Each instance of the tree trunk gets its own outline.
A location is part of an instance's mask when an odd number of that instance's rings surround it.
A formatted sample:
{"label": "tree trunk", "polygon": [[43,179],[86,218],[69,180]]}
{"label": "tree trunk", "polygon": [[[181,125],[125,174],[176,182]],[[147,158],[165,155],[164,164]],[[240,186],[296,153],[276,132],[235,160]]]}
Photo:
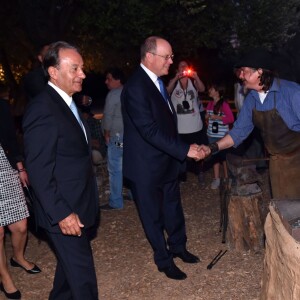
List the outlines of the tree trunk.
{"label": "tree trunk", "polygon": [[236,195],[231,195],[228,206],[228,220],[227,239],[229,248],[234,249],[239,252],[247,251],[249,250],[254,252],[263,249],[264,245],[264,232],[263,227],[264,219],[262,213],[262,208],[263,198],[262,193],[256,193],[256,194],[244,196]]}

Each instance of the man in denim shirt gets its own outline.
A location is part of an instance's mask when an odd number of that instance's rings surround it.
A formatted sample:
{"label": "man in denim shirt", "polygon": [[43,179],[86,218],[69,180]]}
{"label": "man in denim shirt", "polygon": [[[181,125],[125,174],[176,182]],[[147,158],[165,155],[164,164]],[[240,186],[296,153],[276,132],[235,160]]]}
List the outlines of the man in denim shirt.
{"label": "man in denim shirt", "polygon": [[234,125],[233,129],[222,139],[208,146],[202,147],[207,157],[211,152],[215,153],[220,150],[228,148],[232,146],[237,147],[252,131],[255,125],[259,130],[266,148],[270,155],[270,173],[272,192],[273,198],[286,199],[300,199],[300,187],[299,183],[300,171],[300,87],[297,83],[280,79],[275,75],[272,57],[268,52],[258,49],[244,56],[236,67],[239,68],[238,77],[242,80],[245,87],[250,90],[245,100],[237,120]]}
{"label": "man in denim shirt", "polygon": [[122,71],[117,68],[111,68],[106,73],[106,78],[105,82],[109,90],[110,90],[106,98],[104,110],[104,116],[102,122],[105,140],[108,147],[107,156],[108,167],[110,187],[110,192],[109,203],[99,207],[103,210],[114,210],[123,208],[123,197],[122,193],[123,187],[122,162],[123,154],[123,120],[121,110],[121,103],[120,98],[124,82],[125,84],[125,77]]}

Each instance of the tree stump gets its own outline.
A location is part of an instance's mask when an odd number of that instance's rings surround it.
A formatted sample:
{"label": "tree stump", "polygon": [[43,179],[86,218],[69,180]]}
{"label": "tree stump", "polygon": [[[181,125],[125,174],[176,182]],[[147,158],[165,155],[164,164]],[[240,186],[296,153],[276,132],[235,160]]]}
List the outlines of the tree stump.
{"label": "tree stump", "polygon": [[230,249],[234,249],[239,252],[243,252],[249,250],[254,252],[263,249],[264,245],[264,231],[263,226],[264,220],[262,212],[263,195],[262,192],[250,195],[231,195],[229,200],[228,207],[228,217],[227,240],[228,245]]}
{"label": "tree stump", "polygon": [[285,226],[285,220],[279,215],[274,206],[270,205],[270,212],[267,217],[265,224],[266,242],[266,250],[264,262],[264,269],[262,281],[262,289],[260,299],[263,300],[281,300],[285,299],[296,300],[300,299],[300,271],[299,267],[300,259],[300,243],[290,234]]}

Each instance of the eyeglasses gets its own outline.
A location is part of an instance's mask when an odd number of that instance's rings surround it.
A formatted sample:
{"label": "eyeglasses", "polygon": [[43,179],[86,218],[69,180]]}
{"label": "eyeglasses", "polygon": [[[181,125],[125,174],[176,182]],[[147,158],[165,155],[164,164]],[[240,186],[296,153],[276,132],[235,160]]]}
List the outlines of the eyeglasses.
{"label": "eyeglasses", "polygon": [[174,58],[174,54],[168,55],[160,55],[155,53],[149,52],[150,53],[153,55],[159,56],[165,59],[165,61],[168,61],[169,59],[173,60]]}

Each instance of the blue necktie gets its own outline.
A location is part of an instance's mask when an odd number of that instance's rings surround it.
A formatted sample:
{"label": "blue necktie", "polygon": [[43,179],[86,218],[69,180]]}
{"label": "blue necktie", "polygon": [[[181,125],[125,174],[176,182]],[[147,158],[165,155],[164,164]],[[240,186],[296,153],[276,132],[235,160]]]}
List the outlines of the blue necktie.
{"label": "blue necktie", "polygon": [[71,105],[70,103],[70,108],[77,120],[83,131],[84,131],[82,122],[79,116],[77,108],[75,103],[72,99]]}
{"label": "blue necktie", "polygon": [[159,76],[158,79],[157,78],[159,84],[160,90],[161,93],[164,98],[164,99],[166,102],[167,104],[168,102],[168,100],[169,96],[167,91],[161,78]]}

